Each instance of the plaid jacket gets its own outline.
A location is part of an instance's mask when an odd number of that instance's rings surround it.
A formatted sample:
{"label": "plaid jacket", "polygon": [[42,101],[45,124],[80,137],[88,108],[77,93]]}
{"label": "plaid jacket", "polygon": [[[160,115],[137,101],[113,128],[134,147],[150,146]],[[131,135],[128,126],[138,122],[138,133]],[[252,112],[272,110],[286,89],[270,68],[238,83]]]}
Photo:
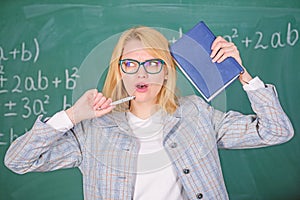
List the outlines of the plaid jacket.
{"label": "plaid jacket", "polygon": [[[260,147],[283,143],[292,138],[293,134],[293,128],[288,118],[282,109],[273,86],[267,85],[269,87],[247,92],[253,109],[256,115],[244,115],[232,111],[225,113],[216,110],[207,104],[200,98],[196,96],[183,97],[180,101],[180,106],[173,115],[166,115],[164,123],[164,137],[163,144],[170,158],[184,189],[186,197],[190,199],[203,199],[226,200],[228,196],[222,174],[217,147],[235,149]],[[39,117],[31,130],[14,141],[7,152],[5,159],[6,166],[17,173],[25,173],[31,171],[48,171],[62,168],[79,167],[83,176],[84,198],[89,200],[102,199],[114,199],[131,200],[134,194],[136,165],[139,148],[139,141],[133,136],[124,113],[112,113],[96,119],[84,121],[65,133],[59,132],[42,122]]]}

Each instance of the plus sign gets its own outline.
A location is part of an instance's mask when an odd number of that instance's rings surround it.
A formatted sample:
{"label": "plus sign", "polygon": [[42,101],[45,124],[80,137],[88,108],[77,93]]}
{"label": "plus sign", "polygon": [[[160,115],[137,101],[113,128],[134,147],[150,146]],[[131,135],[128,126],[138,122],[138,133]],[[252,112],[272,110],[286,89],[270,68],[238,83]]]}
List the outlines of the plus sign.
{"label": "plus sign", "polygon": [[[6,145],[8,143],[4,142],[0,142],[0,145]],[[0,133],[0,137],[3,137],[5,135],[2,133]]]}
{"label": "plus sign", "polygon": [[17,106],[15,105],[17,104],[11,101],[10,101],[4,105],[7,107],[8,107],[9,110],[11,110],[13,106]]}
{"label": "plus sign", "polygon": [[9,54],[12,54],[13,56],[14,61],[15,60],[18,53],[20,53],[20,51],[19,51],[15,48],[14,50],[9,52]]}
{"label": "plus sign", "polygon": [[51,82],[55,85],[55,88],[59,87],[58,86],[61,82],[61,81],[58,77],[54,77],[56,78]]}
{"label": "plus sign", "polygon": [[4,78],[1,74],[0,79],[0,87],[2,88],[3,87],[3,83],[8,80],[6,79],[8,78]]}
{"label": "plus sign", "polygon": [[251,44],[252,40],[251,40],[247,37],[246,36],[245,40],[242,40],[242,43],[245,43],[245,47],[248,48],[250,42]]}
{"label": "plus sign", "polygon": [[171,43],[175,43],[176,41],[175,37],[173,37],[170,41]]}

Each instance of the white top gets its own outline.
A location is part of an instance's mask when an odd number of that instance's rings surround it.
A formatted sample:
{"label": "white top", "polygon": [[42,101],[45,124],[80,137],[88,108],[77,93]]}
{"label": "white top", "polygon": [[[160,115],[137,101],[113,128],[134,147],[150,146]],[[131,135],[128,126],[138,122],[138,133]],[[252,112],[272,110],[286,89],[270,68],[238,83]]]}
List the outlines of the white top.
{"label": "white top", "polygon": [[149,118],[145,120],[141,119],[137,117],[133,114],[129,112],[127,114],[128,121],[131,128],[133,132],[140,142],[140,148],[138,157],[137,168],[137,172],[135,188],[134,195],[134,200],[146,200],[151,199],[160,200],[164,200],[168,199],[173,200],[181,200],[183,199],[181,194],[182,186],[174,170],[170,160],[166,152],[163,147],[162,140],[163,142],[163,122],[162,111],[158,111]]}
{"label": "white top", "polygon": [[[162,112],[158,111],[148,119],[142,120],[131,113],[127,113],[128,121],[135,135],[140,140],[140,149],[138,158],[137,174],[134,195],[134,200],[146,200],[150,199],[161,200],[183,200],[182,191],[182,186],[172,166],[168,156],[163,147],[162,142],[163,138],[162,131],[164,122],[163,121]],[[74,127],[66,112],[62,111],[57,113],[51,118],[46,123],[57,130],[64,132]],[[257,77],[256,77],[243,86],[244,90],[254,90],[265,87],[263,82]]]}

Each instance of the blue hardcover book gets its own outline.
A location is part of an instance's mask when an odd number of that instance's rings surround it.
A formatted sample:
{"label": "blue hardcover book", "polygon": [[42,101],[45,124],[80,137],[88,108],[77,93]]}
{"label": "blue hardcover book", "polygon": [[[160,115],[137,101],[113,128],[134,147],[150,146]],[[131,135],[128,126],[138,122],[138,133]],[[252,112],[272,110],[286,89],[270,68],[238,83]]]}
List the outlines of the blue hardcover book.
{"label": "blue hardcover book", "polygon": [[234,58],[230,57],[226,59],[220,63],[213,63],[210,57],[211,52],[211,46],[216,37],[210,30],[205,23],[201,21],[195,26],[180,38],[174,43],[170,46],[171,53],[175,59],[179,68],[187,78],[198,91],[203,96],[205,100],[209,102],[234,81],[238,78],[239,74],[243,72],[243,68],[239,64]]}

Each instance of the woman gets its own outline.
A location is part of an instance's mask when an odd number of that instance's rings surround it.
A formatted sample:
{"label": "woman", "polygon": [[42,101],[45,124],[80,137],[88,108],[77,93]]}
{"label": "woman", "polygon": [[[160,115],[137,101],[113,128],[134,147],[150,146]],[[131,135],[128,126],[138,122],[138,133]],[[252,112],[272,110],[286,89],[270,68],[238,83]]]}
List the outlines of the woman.
{"label": "woman", "polygon": [[[110,67],[102,94],[95,89],[87,91],[69,110],[59,112],[46,122],[42,122],[40,116],[31,130],[13,142],[6,155],[5,162],[8,167],[17,173],[25,173],[31,171],[48,171],[62,168],[79,167],[83,175],[84,195],[85,199],[196,199],[228,199],[227,193],[222,174],[217,148],[230,148],[235,149],[260,147],[283,143],[292,138],[293,134],[293,129],[288,118],[282,109],[276,95],[274,85],[265,85],[257,77],[253,79],[246,70],[239,78],[249,97],[253,109],[257,115],[244,115],[232,111],[225,113],[215,110],[196,95],[178,98],[175,93],[176,89],[176,73],[174,61],[169,51],[169,45],[165,37],[155,30],[147,27],[136,27],[125,32],[121,37],[113,52]],[[237,47],[218,36],[212,45],[212,51],[211,55],[213,62],[220,62],[230,56],[242,64]],[[110,105],[113,100],[117,100],[129,96],[135,96],[135,100],[115,106]]]}

